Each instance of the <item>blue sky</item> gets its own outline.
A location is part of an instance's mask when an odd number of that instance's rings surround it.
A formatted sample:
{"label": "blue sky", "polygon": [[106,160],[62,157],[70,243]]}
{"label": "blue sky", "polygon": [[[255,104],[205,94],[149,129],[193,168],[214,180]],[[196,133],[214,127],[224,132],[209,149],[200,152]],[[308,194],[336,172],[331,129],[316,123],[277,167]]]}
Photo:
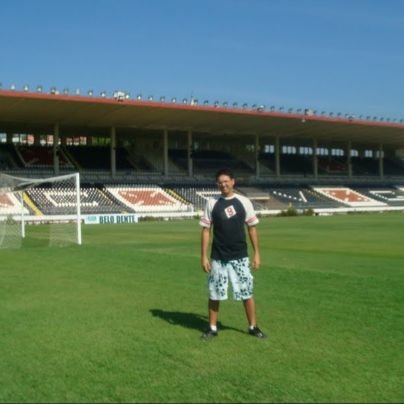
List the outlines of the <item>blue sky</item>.
{"label": "blue sky", "polygon": [[96,93],[121,89],[137,94],[183,98],[195,97],[199,100],[271,105],[296,108],[311,108],[319,110],[404,119],[404,0],[295,0],[23,0],[0,0],[0,81],[5,89],[14,83],[20,90],[26,83],[34,89],[39,83],[47,89],[54,86],[61,90],[66,87],[72,91],[79,87],[83,93],[92,88]]}

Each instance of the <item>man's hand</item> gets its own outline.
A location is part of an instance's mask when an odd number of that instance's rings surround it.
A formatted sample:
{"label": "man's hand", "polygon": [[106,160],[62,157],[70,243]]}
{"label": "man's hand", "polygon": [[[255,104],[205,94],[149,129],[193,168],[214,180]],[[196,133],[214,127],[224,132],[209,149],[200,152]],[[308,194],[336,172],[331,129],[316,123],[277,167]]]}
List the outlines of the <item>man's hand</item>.
{"label": "man's hand", "polygon": [[211,265],[208,256],[208,250],[210,235],[210,228],[204,227],[203,226],[201,233],[201,266],[204,272],[209,273],[211,270]]}
{"label": "man's hand", "polygon": [[261,263],[260,256],[259,254],[254,254],[254,256],[252,260],[252,266],[253,270],[257,271],[260,267]]}
{"label": "man's hand", "polygon": [[209,273],[211,270],[211,265],[209,259],[207,257],[203,257],[201,260],[201,265],[204,272]]}
{"label": "man's hand", "polygon": [[248,232],[251,243],[253,247],[254,253],[253,259],[251,261],[251,265],[253,270],[257,271],[259,268],[261,263],[260,254],[260,253],[257,230],[256,231],[256,226],[252,226],[248,227]]}

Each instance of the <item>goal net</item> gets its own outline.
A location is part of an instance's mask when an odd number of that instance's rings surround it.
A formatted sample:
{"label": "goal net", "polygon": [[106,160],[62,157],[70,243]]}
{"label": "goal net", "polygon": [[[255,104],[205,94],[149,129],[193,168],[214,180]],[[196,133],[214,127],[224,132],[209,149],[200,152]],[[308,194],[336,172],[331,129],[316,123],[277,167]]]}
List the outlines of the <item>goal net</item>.
{"label": "goal net", "polygon": [[81,244],[82,240],[81,231],[80,201],[80,181],[78,173],[39,179],[16,177],[0,173],[0,248],[18,248],[24,245],[36,245],[65,246],[75,244]]}

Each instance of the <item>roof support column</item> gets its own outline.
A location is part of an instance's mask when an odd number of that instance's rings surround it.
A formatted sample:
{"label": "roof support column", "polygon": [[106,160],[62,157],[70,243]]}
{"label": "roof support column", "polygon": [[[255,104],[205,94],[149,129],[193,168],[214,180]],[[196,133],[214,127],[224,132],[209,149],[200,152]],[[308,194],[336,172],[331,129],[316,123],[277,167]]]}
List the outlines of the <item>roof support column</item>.
{"label": "roof support column", "polygon": [[256,134],[255,139],[255,172],[256,178],[259,178],[260,176],[260,164],[259,160],[260,146],[260,138],[258,134]]}
{"label": "roof support column", "polygon": [[115,179],[116,173],[116,129],[115,127],[111,127],[110,132],[110,153],[111,173],[111,177]]}
{"label": "roof support column", "polygon": [[352,178],[352,161],[351,157],[352,151],[351,153],[352,146],[352,142],[350,141],[348,141],[347,150],[347,159],[348,177],[351,178]]}
{"label": "roof support column", "polygon": [[54,126],[53,141],[53,156],[54,174],[57,175],[59,174],[59,146],[60,130],[59,125],[57,122]]}
{"label": "roof support column", "polygon": [[312,163],[313,161],[313,175],[316,180],[318,179],[318,143],[317,139],[313,139],[313,147],[312,145],[313,151],[313,155],[312,153],[313,158]]}
{"label": "roof support column", "polygon": [[384,163],[383,148],[383,144],[380,144],[379,147],[379,174],[382,179],[384,176]]}
{"label": "roof support column", "polygon": [[191,177],[193,176],[193,168],[192,149],[193,140],[192,137],[192,130],[188,130],[187,137],[187,162],[188,172],[188,176]]}
{"label": "roof support column", "polygon": [[275,173],[276,177],[280,177],[280,147],[279,136],[275,137]]}
{"label": "roof support column", "polygon": [[163,172],[164,176],[167,176],[168,174],[168,131],[166,127],[163,132]]}
{"label": "roof support column", "polygon": [[34,145],[38,146],[41,145],[40,139],[41,141],[41,135],[37,133],[35,134],[34,135]]}

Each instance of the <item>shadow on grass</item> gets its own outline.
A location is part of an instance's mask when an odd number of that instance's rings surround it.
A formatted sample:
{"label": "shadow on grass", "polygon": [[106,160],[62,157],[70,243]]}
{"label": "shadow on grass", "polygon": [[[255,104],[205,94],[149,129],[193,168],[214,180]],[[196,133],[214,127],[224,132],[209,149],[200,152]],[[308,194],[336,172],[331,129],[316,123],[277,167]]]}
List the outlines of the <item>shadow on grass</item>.
{"label": "shadow on grass", "polygon": [[[173,311],[166,311],[159,309],[151,309],[150,311],[153,316],[158,317],[166,321],[170,324],[174,325],[178,325],[187,328],[199,330],[203,330],[206,329],[208,322],[207,316],[203,316],[198,314],[192,313]],[[244,333],[242,330],[232,327],[226,326],[219,322],[218,327],[221,330],[231,330],[239,332]]]}

